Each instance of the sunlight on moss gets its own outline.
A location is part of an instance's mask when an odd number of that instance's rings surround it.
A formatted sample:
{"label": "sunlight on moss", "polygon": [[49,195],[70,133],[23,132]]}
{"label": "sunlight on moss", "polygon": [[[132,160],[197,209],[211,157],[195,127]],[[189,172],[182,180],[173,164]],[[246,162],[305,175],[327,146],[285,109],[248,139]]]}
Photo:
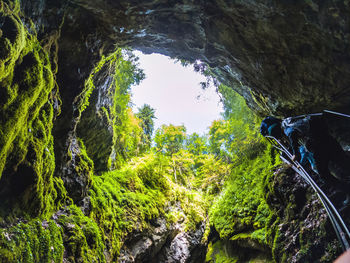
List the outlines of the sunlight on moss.
{"label": "sunlight on moss", "polygon": [[19,1],[3,3],[0,15],[4,22],[2,29],[3,34],[0,39],[0,83],[1,87],[0,100],[3,106],[0,112],[0,176],[4,182],[11,181],[14,189],[0,189],[7,196],[15,195],[11,202],[15,203],[13,211],[7,211],[6,203],[1,212],[4,217],[10,213],[17,214],[48,215],[57,209],[54,202],[57,196],[53,174],[55,167],[55,160],[53,148],[53,138],[51,134],[54,119],[53,98],[49,98],[54,85],[54,79],[48,55],[40,45],[34,33],[29,33],[19,17]]}
{"label": "sunlight on moss", "polygon": [[[146,233],[151,230],[156,219],[163,219],[165,225],[175,233],[194,233],[199,236],[197,245],[204,247],[208,244],[207,262],[238,262],[244,256],[227,253],[226,246],[232,244],[249,243],[259,248],[263,255],[270,244],[276,250],[279,244],[278,219],[272,214],[265,200],[269,195],[268,182],[272,167],[279,164],[272,149],[261,140],[257,133],[257,117],[250,112],[242,98],[232,92],[231,88],[221,85],[218,89],[223,96],[225,112],[222,120],[213,121],[208,135],[187,134],[184,126],[164,125],[155,132],[154,147],[151,142],[153,127],[152,117],[148,118],[148,127],[139,114],[132,112],[130,105],[130,86],[138,83],[145,77],[130,50],[117,49],[109,55],[102,56],[86,80],[81,94],[76,97],[73,105],[75,124],[73,134],[67,144],[66,168],[56,167],[52,131],[54,120],[60,110],[53,106],[55,101],[60,101],[56,92],[52,92],[55,87],[56,61],[50,61],[50,56],[37,40],[31,21],[25,26],[20,18],[19,1],[2,2],[0,14],[4,22],[0,39],[0,101],[3,106],[0,112],[0,176],[3,183],[0,187],[0,197],[4,200],[0,205],[0,262],[116,262],[125,244],[136,233]],[[73,178],[53,177],[54,169],[67,169]],[[219,238],[214,243],[212,237],[217,231]],[[105,103],[101,102],[99,95],[104,96]],[[149,107],[148,112],[152,113],[153,109]],[[171,240],[164,240],[164,245]]]}

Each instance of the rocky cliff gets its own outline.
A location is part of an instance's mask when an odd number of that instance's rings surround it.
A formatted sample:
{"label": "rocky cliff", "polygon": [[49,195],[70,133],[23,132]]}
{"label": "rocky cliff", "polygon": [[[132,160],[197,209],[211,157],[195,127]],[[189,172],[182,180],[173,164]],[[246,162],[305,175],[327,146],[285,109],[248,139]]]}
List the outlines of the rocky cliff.
{"label": "rocky cliff", "polygon": [[[98,64],[118,47],[131,47],[147,53],[155,52],[192,62],[200,60],[208,64],[216,78],[244,96],[249,106],[258,114],[273,114],[279,116],[315,112],[325,109],[347,112],[350,100],[349,75],[349,19],[350,3],[346,1],[262,1],[197,0],[165,1],[161,0],[133,1],[74,0],[66,1],[17,1],[5,0],[0,2],[0,182],[1,210],[2,242],[8,243],[1,252],[6,263],[20,260],[11,256],[12,251],[25,251],[27,246],[19,241],[22,234],[37,247],[37,251],[47,250],[51,259],[58,260],[63,254],[66,259],[79,258],[84,249],[96,254],[96,261],[114,255],[123,246],[113,239],[103,240],[96,230],[99,212],[88,194],[93,188],[94,172],[98,173],[110,167],[109,158],[116,150],[107,143],[114,142],[116,138],[110,120],[116,121],[115,117],[107,118],[104,110],[109,103],[107,94],[116,94],[105,64]],[[106,139],[99,153],[94,153],[90,134],[85,130],[85,126],[91,127]],[[44,256],[39,253],[20,259],[25,262],[44,262]],[[348,143],[348,137],[339,124],[335,131],[344,143]],[[174,240],[186,238],[175,231],[164,234]],[[163,225],[156,224],[148,228],[151,234]],[[121,231],[122,228],[105,226],[105,231]],[[281,249],[272,252],[275,258],[282,261],[283,256],[279,257]],[[83,245],[77,241],[79,236],[89,237]],[[85,216],[92,211],[96,214],[95,221]],[[93,75],[93,87],[90,91],[87,82]],[[46,241],[43,250],[38,249],[44,237]],[[199,239],[188,235],[195,245]],[[109,117],[117,113],[109,108]],[[167,249],[172,249],[172,242],[166,238],[169,245]],[[63,226],[65,235],[58,234]],[[125,249],[134,253],[138,248]],[[85,104],[86,98],[90,99],[90,105]],[[74,205],[84,208],[78,211]]]}
{"label": "rocky cliff", "polygon": [[[39,32],[39,37],[46,38],[56,32],[60,33],[58,49],[59,76],[64,76],[67,84],[68,75],[73,80],[83,79],[95,58],[115,45],[128,45],[148,53],[155,52],[192,61],[199,59],[209,64],[220,81],[235,87],[257,111],[276,113],[280,115],[310,112],[321,110],[325,108],[334,109],[346,108],[348,104],[348,63],[349,19],[347,15],[350,7],[347,1],[270,1],[98,1],[83,0],[55,3],[51,1],[41,1],[37,4],[23,0],[21,5],[27,16],[33,20]],[[73,69],[66,72],[66,68]]]}

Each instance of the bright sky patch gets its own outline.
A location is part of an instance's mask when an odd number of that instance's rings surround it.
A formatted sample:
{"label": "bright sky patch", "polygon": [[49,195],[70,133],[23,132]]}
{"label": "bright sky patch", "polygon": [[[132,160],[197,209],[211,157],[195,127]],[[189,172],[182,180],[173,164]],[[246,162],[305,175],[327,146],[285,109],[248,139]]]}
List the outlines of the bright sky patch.
{"label": "bright sky patch", "polygon": [[156,110],[155,130],[163,124],[170,124],[179,125],[184,124],[187,129],[187,134],[195,132],[202,134],[207,132],[212,121],[220,118],[220,113],[222,110],[222,106],[219,102],[219,97],[215,92],[214,88],[211,87],[204,91],[201,88],[199,83],[205,81],[205,77],[198,73],[194,72],[192,66],[184,67],[179,63],[176,63],[168,57],[157,54],[145,55],[139,52],[135,52],[140,58],[140,68],[144,69],[146,75],[146,79],[142,81],[140,85],[132,87],[132,101],[135,105],[134,112],[145,103],[149,105]]}

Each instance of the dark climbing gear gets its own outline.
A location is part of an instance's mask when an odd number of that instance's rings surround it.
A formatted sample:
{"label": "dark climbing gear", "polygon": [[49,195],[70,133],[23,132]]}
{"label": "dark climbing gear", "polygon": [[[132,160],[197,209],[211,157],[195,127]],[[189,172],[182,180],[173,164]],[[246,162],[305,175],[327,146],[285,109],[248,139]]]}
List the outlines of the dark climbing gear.
{"label": "dark climbing gear", "polygon": [[305,165],[309,162],[312,170],[317,174],[319,174],[314,157],[313,153],[307,150],[308,149],[304,146],[302,144],[299,148],[300,155],[301,157],[299,163],[304,166]]}
{"label": "dark climbing gear", "polygon": [[267,116],[262,122],[260,128],[260,133],[264,136],[278,136],[278,135],[281,131],[280,125],[281,121],[281,120],[271,116]]}
{"label": "dark climbing gear", "polygon": [[280,158],[286,163],[309,184],[316,193],[321,202],[325,209],[329,217],[338,239],[341,244],[344,251],[350,249],[349,240],[350,242],[350,233],[344,221],[335,207],[323,191],[319,187],[311,177],[306,171],[300,163],[293,159],[292,155],[284,145],[278,140],[274,137],[270,136],[265,136],[274,147],[281,152]]}
{"label": "dark climbing gear", "polygon": [[267,116],[262,122],[260,128],[260,133],[264,136],[271,136],[271,130],[280,123],[280,120],[274,117],[271,116]]}
{"label": "dark climbing gear", "polygon": [[311,116],[309,114],[308,116],[301,118],[289,117],[283,120],[282,123],[282,127],[285,131],[285,132],[288,137],[288,132],[285,130],[290,130],[290,132],[293,130],[295,130],[304,135],[308,135],[310,130],[310,120]]}

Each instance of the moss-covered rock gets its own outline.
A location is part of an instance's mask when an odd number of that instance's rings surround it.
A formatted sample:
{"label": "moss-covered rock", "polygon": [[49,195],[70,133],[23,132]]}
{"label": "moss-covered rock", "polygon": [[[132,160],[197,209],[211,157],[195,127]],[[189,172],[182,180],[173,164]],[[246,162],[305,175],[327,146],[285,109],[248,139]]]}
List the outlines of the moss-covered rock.
{"label": "moss-covered rock", "polygon": [[41,262],[45,263],[58,262],[62,262],[63,258],[64,250],[62,235],[62,227],[52,220],[47,221],[34,220],[27,222],[22,222],[10,227],[1,229],[0,232],[0,261],[5,263],[18,262]]}
{"label": "moss-covered rock", "polygon": [[38,262],[42,263],[63,262],[63,260],[70,262],[107,262],[103,253],[105,247],[103,242],[102,233],[95,222],[90,218],[84,215],[80,208],[72,205],[60,210],[53,215],[51,219],[47,220],[41,220],[37,219],[29,221],[25,221],[9,227],[0,229],[0,260],[5,263],[20,262]]}
{"label": "moss-covered rock", "polygon": [[[108,56],[101,59],[85,83],[85,87],[81,94],[77,97],[77,107],[79,112],[80,118],[77,124],[77,135],[84,140],[88,154],[94,162],[96,172],[105,171],[112,168],[114,169],[118,168],[133,156],[138,154],[137,138],[141,136],[131,129],[136,118],[131,120],[129,105],[130,101],[130,92],[131,85],[138,84],[144,77],[143,71],[137,67],[137,59],[129,50],[123,50],[119,48]],[[134,144],[131,136],[137,140]]]}
{"label": "moss-covered rock", "polygon": [[53,148],[53,137],[51,133],[54,118],[57,113],[53,107],[54,100],[52,91],[54,87],[54,79],[48,55],[40,45],[32,28],[28,28],[20,19],[19,6],[17,1],[6,3],[2,1],[0,13],[2,24],[0,43],[1,56],[0,61],[0,98],[2,107],[0,109],[0,175],[1,179],[0,194],[3,201],[1,205],[1,215],[5,216],[10,213],[26,213],[34,215],[46,214],[54,211],[55,201],[57,196],[53,174],[55,167],[55,158]]}
{"label": "moss-covered rock", "polygon": [[341,247],[336,238],[335,233],[331,225],[325,210],[322,206],[316,195],[305,181],[288,166],[279,166],[271,176],[266,179],[265,186],[266,200],[272,210],[267,226],[267,239],[272,249],[273,258],[277,262],[332,262],[341,251]]}
{"label": "moss-covered rock", "polygon": [[272,147],[261,142],[259,143],[262,144],[247,156],[243,156],[232,168],[231,173],[225,184],[224,190],[216,200],[210,210],[209,215],[210,223],[213,227],[212,232],[217,232],[217,236],[213,235],[209,248],[207,256],[207,262],[245,262],[257,260],[263,260],[263,262],[269,262],[272,260],[270,246],[266,238],[267,224],[271,213],[265,200],[263,192],[263,187],[264,178],[268,177],[272,172],[272,168],[279,162]]}
{"label": "moss-covered rock", "polygon": [[68,151],[66,163],[60,176],[63,181],[65,189],[66,189],[69,196],[77,205],[81,205],[82,200],[87,197],[93,174],[94,164],[87,154],[85,146],[82,140],[75,138],[72,136],[69,143],[68,147]]}
{"label": "moss-covered rock", "polygon": [[[133,159],[131,163],[119,171],[108,172],[94,178],[92,187],[90,191],[90,198],[91,204],[90,215],[99,225],[104,236],[107,251],[111,258],[118,258],[119,254],[126,260],[131,256],[136,257],[145,257],[150,260],[155,258],[162,247],[158,244],[174,238],[179,232],[194,233],[200,228],[205,218],[204,204],[193,195],[190,191],[171,182],[167,171],[170,164],[162,163],[153,153],[140,158]],[[149,240],[149,245],[141,248],[142,240]],[[197,241],[201,239],[203,232],[193,239]],[[192,249],[197,246],[191,245]]]}

